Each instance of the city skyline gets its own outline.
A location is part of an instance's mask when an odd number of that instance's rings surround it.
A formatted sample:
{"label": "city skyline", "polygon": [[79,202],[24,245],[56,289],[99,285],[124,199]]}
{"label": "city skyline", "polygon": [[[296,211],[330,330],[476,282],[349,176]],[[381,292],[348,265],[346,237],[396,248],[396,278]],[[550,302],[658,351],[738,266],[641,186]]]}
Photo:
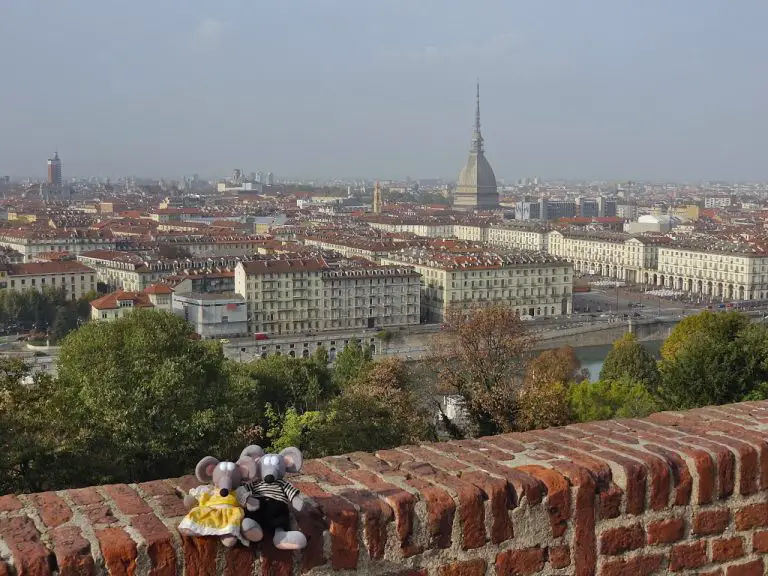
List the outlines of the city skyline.
{"label": "city skyline", "polygon": [[[234,167],[271,170],[279,178],[327,179],[342,174],[455,180],[466,158],[467,134],[471,132],[475,78],[483,85],[483,135],[491,164],[501,182],[537,175],[545,179],[689,181],[768,181],[767,145],[761,137],[768,125],[760,97],[768,87],[757,72],[765,42],[759,27],[768,8],[757,1],[740,2],[738,11],[724,2],[634,3],[593,0],[573,7],[561,1],[544,6],[509,6],[499,1],[396,3],[362,7],[342,0],[324,8],[309,0],[288,7],[233,4],[226,9],[191,0],[178,11],[146,2],[114,7],[84,0],[79,11],[19,2],[5,9],[0,28],[0,60],[9,89],[0,94],[0,117],[5,128],[0,139],[0,174],[42,176],[46,159],[58,147],[64,166],[64,179],[86,175],[168,177],[181,174],[228,175]],[[467,31],[466,20],[479,17],[489,24]],[[29,43],[29,30],[34,28],[36,41]],[[248,22],[258,31],[254,41]]]}

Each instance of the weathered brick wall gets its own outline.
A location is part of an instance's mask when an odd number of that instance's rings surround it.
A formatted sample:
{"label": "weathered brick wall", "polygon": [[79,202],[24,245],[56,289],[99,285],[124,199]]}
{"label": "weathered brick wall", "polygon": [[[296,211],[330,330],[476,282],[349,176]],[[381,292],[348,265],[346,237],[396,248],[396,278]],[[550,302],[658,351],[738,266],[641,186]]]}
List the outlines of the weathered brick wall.
{"label": "weathered brick wall", "polygon": [[279,553],[267,543],[260,545],[260,554],[244,548],[225,550],[214,540],[183,538],[174,529],[185,512],[172,487],[195,485],[190,477],[131,485],[103,486],[52,493],[0,497],[0,576],[60,574],[67,576],[108,573],[117,575],[318,574],[352,573],[382,575],[478,576],[496,574],[590,574],[613,575],[690,573],[730,576],[764,575],[768,551],[768,402],[756,402],[678,413],[661,413],[644,420],[609,421],[535,432],[382,451],[375,455],[359,453],[307,462],[303,473],[292,481],[322,509],[327,527],[310,515],[298,519],[309,536],[309,547],[300,554]]}

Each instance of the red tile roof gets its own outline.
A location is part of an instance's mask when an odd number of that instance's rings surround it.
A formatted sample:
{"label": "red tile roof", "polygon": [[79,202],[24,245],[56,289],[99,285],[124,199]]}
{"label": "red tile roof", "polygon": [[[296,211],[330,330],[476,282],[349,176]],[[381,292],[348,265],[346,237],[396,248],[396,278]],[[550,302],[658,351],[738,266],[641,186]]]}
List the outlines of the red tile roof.
{"label": "red tile roof", "polygon": [[16,276],[35,276],[53,274],[84,273],[93,273],[93,269],[79,262],[73,261],[58,261],[54,262],[40,262],[20,264],[14,264],[10,266],[9,275]]}
{"label": "red tile roof", "polygon": [[173,293],[173,291],[168,285],[159,283],[157,284],[153,284],[147,287],[144,291],[144,293],[148,294],[165,295],[169,295]]}
{"label": "red tile roof", "polygon": [[142,292],[131,292],[119,290],[102,297],[91,302],[91,306],[98,310],[112,310],[120,308],[119,301],[133,301],[133,307],[142,308],[150,308],[154,307],[149,298],[149,294]]}

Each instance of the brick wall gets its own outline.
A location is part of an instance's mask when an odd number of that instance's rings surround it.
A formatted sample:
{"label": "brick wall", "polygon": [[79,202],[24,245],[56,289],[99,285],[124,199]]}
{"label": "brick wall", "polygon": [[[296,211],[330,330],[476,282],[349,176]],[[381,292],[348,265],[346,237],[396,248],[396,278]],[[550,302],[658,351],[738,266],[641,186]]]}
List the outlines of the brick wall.
{"label": "brick wall", "polygon": [[309,547],[300,554],[282,553],[263,543],[257,555],[245,548],[223,550],[215,540],[183,538],[174,529],[185,512],[172,487],[195,485],[190,477],[128,485],[113,485],[21,496],[0,496],[0,576],[60,574],[66,576],[97,574],[170,576],[183,573],[190,575],[245,574],[344,574],[458,576],[552,574],[605,575],[688,573],[728,576],[757,576],[765,573],[768,550],[768,402],[755,402],[679,413],[661,413],[644,420],[608,421],[528,433],[386,450],[373,455],[362,453],[311,461],[293,482],[321,508],[324,515],[303,515],[298,521],[309,537]]}

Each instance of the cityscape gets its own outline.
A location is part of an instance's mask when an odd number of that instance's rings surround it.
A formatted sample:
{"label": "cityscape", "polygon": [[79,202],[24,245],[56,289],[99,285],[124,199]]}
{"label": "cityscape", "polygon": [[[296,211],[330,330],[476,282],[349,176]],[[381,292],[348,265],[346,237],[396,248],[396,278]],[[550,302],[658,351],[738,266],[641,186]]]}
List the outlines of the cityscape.
{"label": "cityscape", "polygon": [[199,1],[116,5],[84,0],[82,6],[17,4],[0,15],[0,60],[7,83],[0,95],[0,576],[336,576],[541,576],[768,575],[768,184],[764,77],[759,75],[767,10],[762,4],[683,0],[679,4],[606,2],[535,4],[438,2],[235,4],[225,7]]}

